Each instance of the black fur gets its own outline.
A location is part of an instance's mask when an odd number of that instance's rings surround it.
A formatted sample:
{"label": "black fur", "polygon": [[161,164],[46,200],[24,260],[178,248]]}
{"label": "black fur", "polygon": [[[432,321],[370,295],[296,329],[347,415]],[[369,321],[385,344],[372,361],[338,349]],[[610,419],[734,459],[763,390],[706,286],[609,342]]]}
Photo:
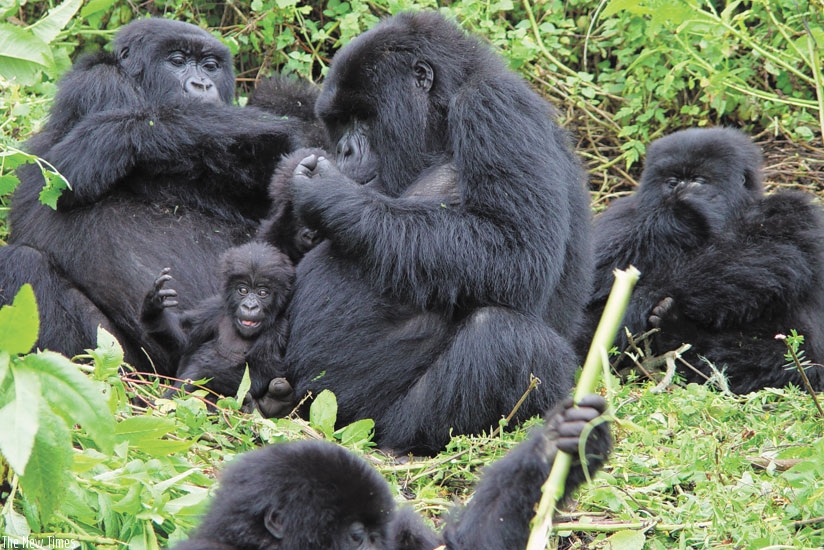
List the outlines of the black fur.
{"label": "black fur", "polygon": [[[28,150],[50,161],[70,182],[73,190],[62,193],[56,212],[37,200],[44,180],[32,166],[20,170],[21,184],[12,201],[10,246],[0,251],[0,284],[3,300],[9,300],[23,282],[33,282],[43,318],[39,346],[71,355],[95,346],[96,325],[111,326],[127,349],[127,361],[147,369],[151,364],[162,373],[173,374],[172,360],[141,331],[138,308],[145,291],[163,266],[172,266],[185,309],[220,290],[212,267],[226,248],[249,240],[269,208],[267,187],[277,159],[301,144],[305,123],[258,110],[231,106],[234,82],[229,50],[209,33],[193,25],[164,19],[146,19],[129,24],[119,31],[111,52],[84,56],[62,80],[46,126],[28,142]],[[97,311],[70,324],[61,316],[87,310],[90,303]],[[36,250],[41,256],[38,262],[20,259]]]}
{"label": "black fur", "polygon": [[[315,108],[336,147],[336,166],[326,158],[308,157],[292,180],[292,198],[300,217],[326,239],[298,264],[295,295],[289,309],[291,333],[286,355],[288,376],[299,395],[328,388],[337,395],[342,425],[359,418],[374,418],[378,444],[399,451],[433,452],[443,447],[452,433],[472,433],[487,429],[511,411],[535,373],[543,382],[519,411],[516,421],[534,415],[558,401],[571,387],[576,357],[567,339],[573,334],[590,287],[589,211],[583,173],[565,132],[554,123],[552,108],[486,46],[434,12],[398,15],[383,22],[336,53]],[[415,192],[418,185],[442,178],[458,201]]]}
{"label": "black fur", "polygon": [[[167,349],[180,356],[176,377],[182,380],[212,379],[204,385],[220,396],[234,396],[237,392],[247,363],[251,381],[249,395],[253,403],[268,393],[271,380],[283,377],[282,361],[288,330],[284,313],[294,279],[294,267],[285,255],[273,247],[263,243],[251,242],[228,250],[221,258],[220,277],[223,284],[223,293],[206,299],[194,309],[178,312],[178,293],[164,285],[172,279],[167,268],[163,270],[144,300],[140,317],[147,331]],[[209,399],[214,402],[218,396],[210,394]],[[292,404],[289,398],[283,409]]]}
{"label": "black fur", "polygon": [[[220,478],[220,485],[205,519],[189,540],[177,546],[176,550],[214,549],[279,550],[431,550],[443,543],[448,550],[497,550],[525,548],[535,507],[541,497],[541,489],[559,448],[575,456],[565,487],[566,498],[585,480],[585,468],[593,475],[607,458],[612,444],[608,424],[600,415],[605,411],[605,401],[598,395],[584,397],[579,408],[571,408],[571,399],[559,405],[548,416],[547,422],[505,457],[486,469],[473,497],[465,508],[449,516],[442,538],[423,523],[420,517],[407,507],[396,509],[388,485],[366,461],[340,447],[324,442],[299,442],[274,445],[248,453],[227,468]],[[594,421],[586,443],[587,466],[581,464],[579,446],[588,422]]]}
{"label": "black fur", "polygon": [[[651,143],[639,190],[632,196],[617,200],[595,220],[596,284],[589,310],[591,330],[602,310],[611,285],[613,269],[635,265],[642,273],[624,320],[633,334],[655,327],[662,331],[655,339],[655,351],[663,352],[688,342],[693,346],[684,358],[708,375],[712,372],[698,356],[704,356],[728,375],[731,390],[737,393],[801,382],[796,368],[784,368],[786,346],[773,336],[795,329],[805,336],[806,357],[816,362],[824,361],[824,327],[821,316],[824,309],[824,230],[820,209],[805,193],[786,191],[764,196],[761,181],[761,152],[745,134],[729,128],[683,130]],[[817,390],[824,389],[824,371],[818,366],[807,370]],[[686,368],[683,373],[689,381],[705,380]]]}
{"label": "black fur", "polygon": [[321,148],[307,148],[298,150],[287,156],[278,164],[269,186],[269,194],[272,205],[272,209],[266,219],[262,222],[258,238],[271,244],[288,255],[294,266],[298,264],[305,254],[319,243],[321,239],[318,231],[307,226],[294,209],[290,182],[294,172],[300,162],[308,155],[314,154],[319,155],[326,154]]}

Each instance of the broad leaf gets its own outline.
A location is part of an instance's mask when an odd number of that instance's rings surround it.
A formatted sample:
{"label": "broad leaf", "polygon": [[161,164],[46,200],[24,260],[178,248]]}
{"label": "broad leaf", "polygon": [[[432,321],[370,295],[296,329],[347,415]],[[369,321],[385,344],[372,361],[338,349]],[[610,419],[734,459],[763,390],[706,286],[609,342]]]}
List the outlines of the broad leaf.
{"label": "broad leaf", "polygon": [[6,351],[11,355],[24,354],[30,352],[36,343],[39,331],[39,320],[37,306],[33,288],[28,283],[20,288],[11,305],[7,305],[0,307],[0,350]]}
{"label": "broad leaf", "polygon": [[310,406],[310,424],[331,439],[334,433],[338,407],[335,395],[330,390],[323,390],[318,395]]}
{"label": "broad leaf", "polygon": [[115,422],[108,405],[101,383],[95,382],[81,372],[77,366],[60,354],[46,351],[26,356],[23,360],[28,367],[36,371],[43,388],[49,388],[44,397],[54,411],[65,419],[70,425],[80,424],[88,434],[97,444],[102,452],[111,454],[114,441]]}
{"label": "broad leaf", "polygon": [[29,369],[12,366],[13,384],[13,399],[0,410],[0,452],[15,472],[19,475],[24,475],[35,443],[35,437],[39,429],[40,421],[38,414],[41,409],[40,405],[42,401],[40,381],[34,372]]}
{"label": "broad leaf", "polygon": [[34,446],[24,475],[20,477],[20,485],[29,500],[37,503],[40,520],[45,525],[57,509],[65,496],[65,489],[71,477],[72,451],[71,433],[63,419],[51,412],[43,402],[35,412],[40,417],[40,427],[37,433]]}

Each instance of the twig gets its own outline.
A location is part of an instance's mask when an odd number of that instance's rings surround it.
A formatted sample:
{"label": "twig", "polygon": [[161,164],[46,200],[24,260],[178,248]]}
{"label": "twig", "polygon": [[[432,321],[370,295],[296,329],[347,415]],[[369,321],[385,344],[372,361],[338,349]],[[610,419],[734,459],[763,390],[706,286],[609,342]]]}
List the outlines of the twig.
{"label": "twig", "polygon": [[816,397],[816,393],[811,384],[801,363],[795,350],[786,336],[782,334],[777,334],[775,338],[784,342],[789,352],[806,388],[819,412],[819,415],[824,419],[824,410]]}
{"label": "twig", "polygon": [[[541,380],[533,374],[530,374],[530,382],[527,388],[515,405],[512,410],[505,419],[503,425],[508,425],[511,420],[520,408],[531,392],[534,391],[541,382]],[[495,437],[501,432],[501,423],[492,432],[489,437],[493,438]]]}

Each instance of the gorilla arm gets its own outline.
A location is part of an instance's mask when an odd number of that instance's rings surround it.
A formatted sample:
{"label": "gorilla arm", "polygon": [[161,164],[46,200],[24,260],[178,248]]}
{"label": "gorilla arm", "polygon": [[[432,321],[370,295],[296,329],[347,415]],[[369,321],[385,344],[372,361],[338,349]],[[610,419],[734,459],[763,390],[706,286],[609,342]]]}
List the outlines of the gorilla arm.
{"label": "gorilla arm", "polygon": [[123,178],[136,169],[148,175],[185,175],[190,178],[202,173],[206,181],[230,192],[236,187],[260,189],[264,193],[272,170],[280,155],[293,148],[290,135],[299,134],[300,122],[285,120],[259,110],[176,100],[163,105],[152,105],[131,79],[122,74],[112,56],[98,55],[78,65],[65,78],[53,109],[53,117],[45,131],[31,140],[30,149],[53,164],[72,186],[73,192],[63,194],[57,204],[62,209],[92,203],[109,191]]}
{"label": "gorilla arm", "polygon": [[[316,228],[349,256],[363,258],[362,266],[373,266],[373,278],[396,296],[420,306],[453,305],[458,302],[474,305],[506,305],[529,311],[536,302],[545,303],[536,292],[551,293],[557,283],[560,260],[554,257],[564,253],[564,243],[553,243],[548,239],[528,238],[547,221],[529,210],[541,208],[544,198],[524,203],[523,213],[516,213],[515,197],[503,196],[488,199],[496,208],[454,206],[454,200],[414,196],[393,198],[346,178],[329,160],[309,156],[298,169],[292,183],[294,206],[310,227]],[[524,230],[518,225],[530,220],[530,228]],[[562,219],[569,213],[562,211],[556,217]],[[551,223],[563,223],[554,218]]]}
{"label": "gorilla arm", "polygon": [[670,294],[686,317],[705,326],[716,328],[739,326],[763,317],[766,312],[781,312],[789,305],[803,303],[808,297],[816,294],[815,287],[822,285],[818,277],[822,270],[822,226],[820,208],[811,203],[809,197],[800,193],[785,192],[765,197],[743,216],[743,220],[729,232],[705,249],[683,259],[664,275],[669,280],[661,282],[661,289],[682,289],[687,291],[676,295]]}

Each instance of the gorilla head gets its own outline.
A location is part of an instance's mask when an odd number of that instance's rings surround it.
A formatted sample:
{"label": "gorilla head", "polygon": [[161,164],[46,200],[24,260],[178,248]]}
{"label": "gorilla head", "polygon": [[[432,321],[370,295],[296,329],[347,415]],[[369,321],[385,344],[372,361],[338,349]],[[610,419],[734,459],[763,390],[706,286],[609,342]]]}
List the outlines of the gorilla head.
{"label": "gorilla head", "polygon": [[387,531],[395,506],[387,484],[376,470],[359,457],[340,447],[321,442],[306,442],[271,446],[240,457],[220,476],[220,485],[206,519],[188,542],[177,548],[204,548],[207,542],[225,544],[227,548],[243,548],[293,550],[321,549],[332,550],[378,550],[386,548]]}
{"label": "gorilla head", "polygon": [[500,69],[500,61],[486,48],[480,47],[476,38],[466,35],[455,25],[434,12],[400,14],[383,22],[355,39],[336,54],[316,105],[316,113],[326,126],[330,140],[336,147],[336,162],[342,172],[359,183],[366,183],[379,177],[387,195],[398,196],[424,169],[448,161],[453,152],[448,129],[449,103],[462,100],[455,93],[465,83],[470,71],[486,65],[506,78],[512,76]]}
{"label": "gorilla head", "polygon": [[639,200],[642,207],[677,222],[673,228],[682,224],[689,230],[704,237],[718,234],[735,215],[762,196],[763,192],[760,170],[761,166],[761,152],[748,136],[734,129],[718,127],[709,129],[696,128],[679,131],[653,142],[648,149],[647,160],[639,191]]}
{"label": "gorilla head", "polygon": [[123,70],[134,79],[143,90],[151,93],[155,103],[179,96],[195,101],[231,104],[234,92],[234,78],[230,50],[205,30],[183,22],[157,18],[134,21],[119,32],[114,42],[114,54]]}
{"label": "gorilla head", "polygon": [[294,275],[294,268],[284,254],[268,244],[257,242],[250,242],[228,250],[221,258],[221,272],[224,282],[225,302],[226,312],[233,321],[234,328],[241,337],[248,339],[257,337],[265,327],[272,325],[278,314],[283,311],[289,296]]}

